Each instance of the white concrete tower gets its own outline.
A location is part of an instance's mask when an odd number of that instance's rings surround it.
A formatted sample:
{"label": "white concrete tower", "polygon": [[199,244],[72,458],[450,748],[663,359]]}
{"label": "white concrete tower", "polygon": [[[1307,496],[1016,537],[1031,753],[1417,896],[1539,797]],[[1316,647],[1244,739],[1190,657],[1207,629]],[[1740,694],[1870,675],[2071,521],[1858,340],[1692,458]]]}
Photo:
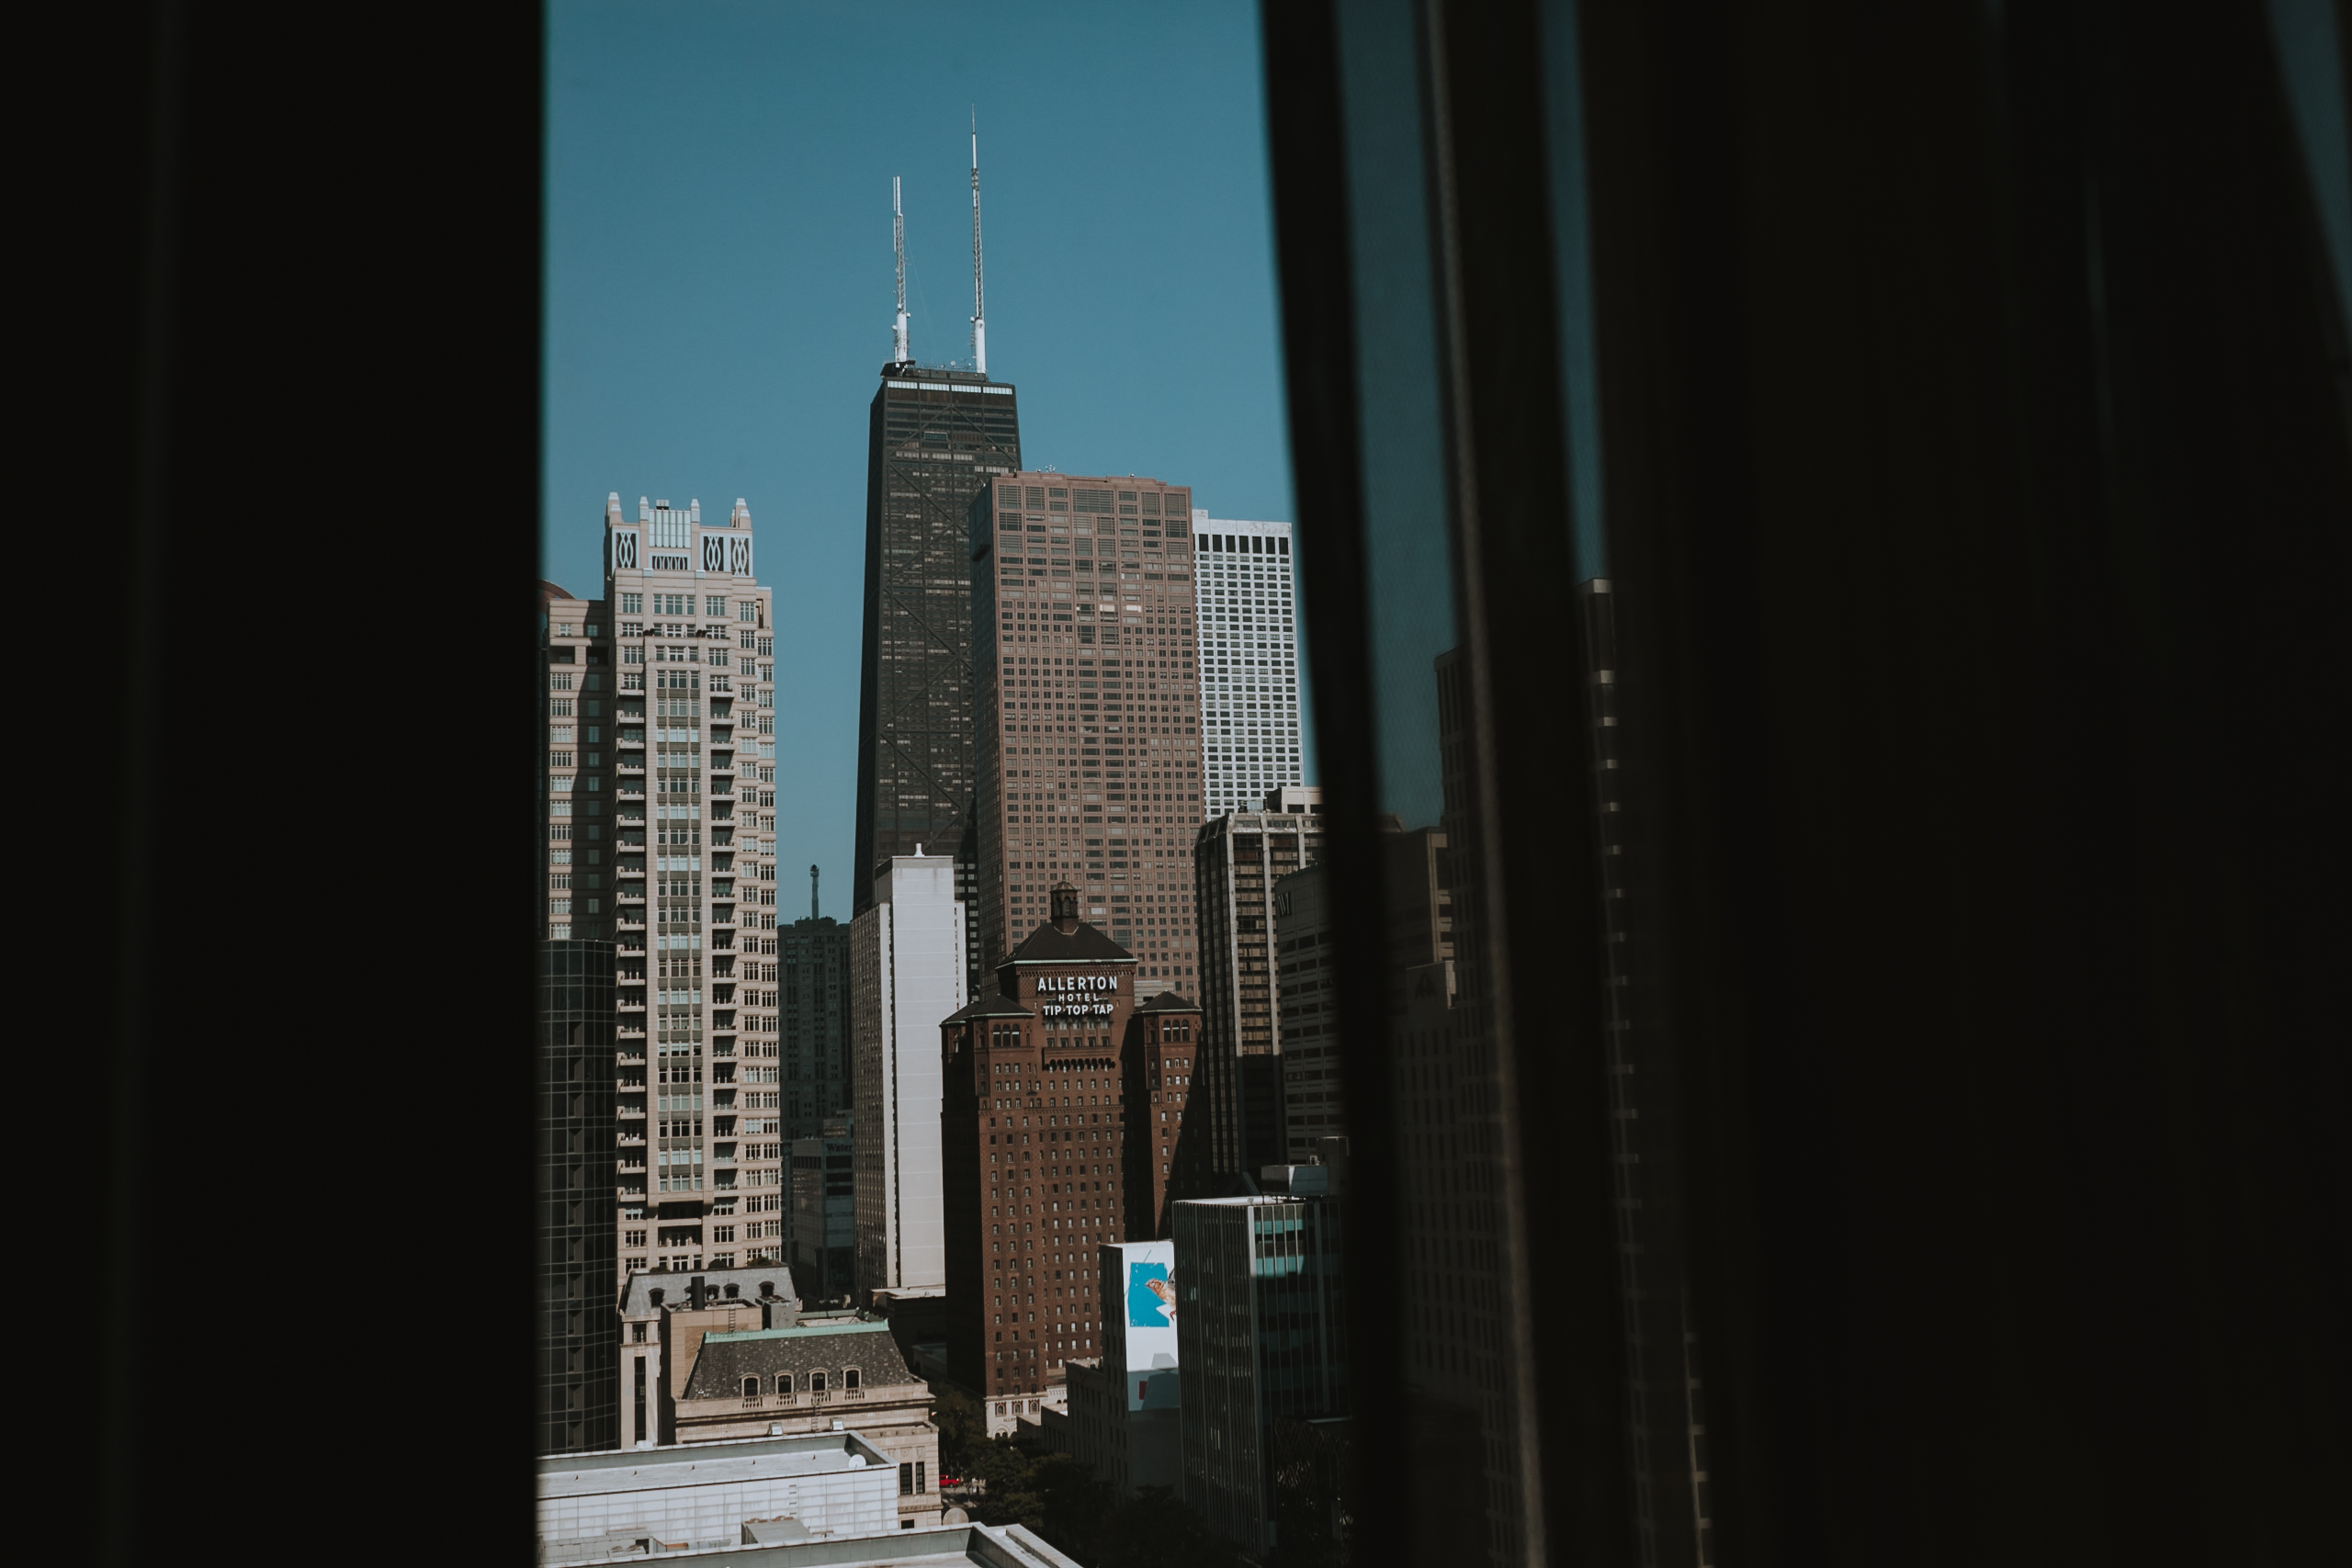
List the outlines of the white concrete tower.
{"label": "white concrete tower", "polygon": [[945,1265],[941,1128],[943,1077],[941,1022],[967,1005],[966,904],[957,897],[955,856],[922,852],[893,857],[876,871],[873,903],[855,917],[851,931],[855,1277],[861,1300],[876,1290],[918,1292],[945,1288]]}
{"label": "white concrete tower", "polygon": [[1261,810],[1268,792],[1304,783],[1300,731],[1296,585],[1291,524],[1218,520],[1197,509],[1192,513],[1195,567],[1193,587],[1200,642],[1202,727],[1205,757],[1203,818]]}
{"label": "white concrete tower", "polygon": [[615,864],[609,932],[616,946],[619,1269],[732,1268],[777,1257],[782,1240],[784,1168],[778,1101],[774,795],[775,696],[771,591],[755,579],[752,514],[740,498],[723,523],[705,523],[697,504],[641,498],[633,519],[612,499],[605,514],[606,644],[595,657],[613,695],[606,787]]}

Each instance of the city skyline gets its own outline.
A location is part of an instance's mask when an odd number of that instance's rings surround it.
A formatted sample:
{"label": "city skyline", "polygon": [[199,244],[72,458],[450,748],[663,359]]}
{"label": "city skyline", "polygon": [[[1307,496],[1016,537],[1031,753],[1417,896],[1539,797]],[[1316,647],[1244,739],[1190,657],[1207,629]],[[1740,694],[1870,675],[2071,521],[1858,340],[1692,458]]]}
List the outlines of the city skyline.
{"label": "city skyline", "polygon": [[[584,599],[598,591],[596,514],[607,491],[653,490],[718,506],[744,495],[795,575],[796,609],[777,629],[778,658],[799,674],[793,744],[778,761],[779,864],[823,866],[832,912],[845,919],[869,867],[852,864],[868,400],[892,344],[891,178],[903,178],[913,355],[920,365],[967,360],[971,349],[969,123],[976,111],[986,190],[990,375],[1023,384],[1024,462],[1064,471],[1183,473],[1218,516],[1294,515],[1283,412],[1254,17],[1245,6],[1210,6],[1172,17],[1069,15],[1015,6],[989,14],[985,38],[946,9],[883,17],[716,12],[691,28],[624,8],[585,4],[550,13],[543,576]],[[1120,97],[1166,104],[1169,114],[1103,116],[1083,138],[1067,135],[1069,97],[1006,90],[1030,79],[1118,82]],[[1066,195],[1089,189],[1088,224],[1106,243],[1069,245]]]}

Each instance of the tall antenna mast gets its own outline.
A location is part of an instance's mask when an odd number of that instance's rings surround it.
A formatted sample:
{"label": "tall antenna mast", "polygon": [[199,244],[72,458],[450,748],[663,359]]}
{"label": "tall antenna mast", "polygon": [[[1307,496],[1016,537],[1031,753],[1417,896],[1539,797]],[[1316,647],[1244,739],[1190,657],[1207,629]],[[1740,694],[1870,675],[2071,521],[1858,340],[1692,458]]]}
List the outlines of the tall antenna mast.
{"label": "tall antenna mast", "polygon": [[975,369],[983,376],[987,372],[982,257],[980,186],[977,153],[977,121],[975,109],[972,120],[971,149],[971,173],[975,310],[972,320],[972,343]]}
{"label": "tall antenna mast", "polygon": [[911,360],[909,317],[906,306],[906,272],[902,208],[899,176],[893,176],[894,247],[896,261],[896,305],[893,363],[904,364]]}

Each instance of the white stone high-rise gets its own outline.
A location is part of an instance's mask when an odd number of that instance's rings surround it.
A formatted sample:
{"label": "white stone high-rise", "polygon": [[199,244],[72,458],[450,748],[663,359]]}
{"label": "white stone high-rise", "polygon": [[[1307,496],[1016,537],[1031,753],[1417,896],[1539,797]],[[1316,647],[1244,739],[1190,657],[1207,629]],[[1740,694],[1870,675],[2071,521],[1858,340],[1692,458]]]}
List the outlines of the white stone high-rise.
{"label": "white stone high-rise", "polygon": [[940,1024],[967,1005],[966,903],[957,897],[956,861],[951,853],[894,856],[875,870],[872,903],[855,916],[851,931],[855,1277],[861,1298],[874,1291],[921,1292],[945,1288],[945,1251],[941,1129],[943,1082]]}
{"label": "white stone high-rise", "polygon": [[631,517],[613,492],[604,511],[605,587],[581,691],[610,694],[609,716],[582,709],[581,852],[609,844],[611,887],[575,896],[572,935],[611,940],[616,948],[618,1270],[730,1269],[780,1256],[785,1143],[779,1117],[774,793],[775,717],[772,592],[754,577],[754,536],[748,504],[739,498],[724,520],[705,521],[698,503],[641,497]]}
{"label": "white stone high-rise", "polygon": [[1219,520],[1193,510],[1194,591],[1201,665],[1200,695],[1204,761],[1202,816],[1206,820],[1235,811],[1256,811],[1269,791],[1302,784],[1295,563],[1291,524]]}

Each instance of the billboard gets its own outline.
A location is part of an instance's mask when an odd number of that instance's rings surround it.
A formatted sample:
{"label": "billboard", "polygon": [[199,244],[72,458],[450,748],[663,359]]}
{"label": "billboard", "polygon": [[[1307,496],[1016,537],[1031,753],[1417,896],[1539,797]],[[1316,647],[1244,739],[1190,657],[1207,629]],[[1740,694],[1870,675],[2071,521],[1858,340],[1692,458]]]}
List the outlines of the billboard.
{"label": "billboard", "polygon": [[1116,1260],[1105,1281],[1116,1291],[1121,1308],[1114,1316],[1123,1337],[1121,1360],[1126,1373],[1126,1401],[1129,1411],[1171,1407],[1177,1404],[1176,1291],[1174,1281],[1174,1243],[1167,1240],[1112,1244],[1103,1249]]}

